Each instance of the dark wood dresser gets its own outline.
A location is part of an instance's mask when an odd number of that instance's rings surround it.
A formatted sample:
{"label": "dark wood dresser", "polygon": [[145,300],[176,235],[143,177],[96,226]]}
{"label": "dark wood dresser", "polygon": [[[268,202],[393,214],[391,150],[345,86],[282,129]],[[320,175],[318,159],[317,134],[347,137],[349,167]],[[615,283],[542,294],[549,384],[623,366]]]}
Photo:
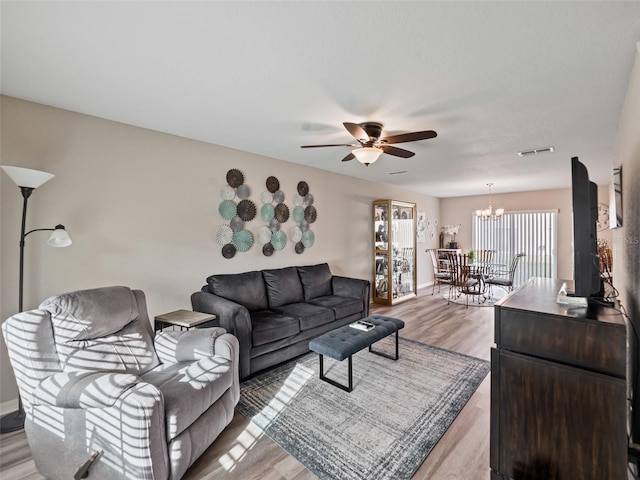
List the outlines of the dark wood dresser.
{"label": "dark wood dresser", "polygon": [[627,478],[627,386],[626,382],[627,330],[624,318],[615,309],[603,307],[570,308],[555,301],[563,281],[557,279],[534,278],[495,306],[495,345],[491,353],[491,414],[490,463],[492,480],[575,480],[622,480]]}

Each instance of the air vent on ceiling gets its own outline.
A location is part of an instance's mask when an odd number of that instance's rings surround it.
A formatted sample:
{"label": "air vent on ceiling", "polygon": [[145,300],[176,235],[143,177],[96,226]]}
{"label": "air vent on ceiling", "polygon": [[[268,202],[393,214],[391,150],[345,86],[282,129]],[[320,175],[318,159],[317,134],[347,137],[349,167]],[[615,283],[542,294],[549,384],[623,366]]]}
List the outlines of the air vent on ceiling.
{"label": "air vent on ceiling", "polygon": [[551,147],[546,147],[534,149],[532,150],[522,151],[518,152],[518,156],[537,155],[537,154],[546,153],[550,153],[554,152],[554,147],[550,146]]}
{"label": "air vent on ceiling", "polygon": [[396,172],[391,172],[388,174],[393,175],[401,175],[408,174],[408,171],[394,171]]}

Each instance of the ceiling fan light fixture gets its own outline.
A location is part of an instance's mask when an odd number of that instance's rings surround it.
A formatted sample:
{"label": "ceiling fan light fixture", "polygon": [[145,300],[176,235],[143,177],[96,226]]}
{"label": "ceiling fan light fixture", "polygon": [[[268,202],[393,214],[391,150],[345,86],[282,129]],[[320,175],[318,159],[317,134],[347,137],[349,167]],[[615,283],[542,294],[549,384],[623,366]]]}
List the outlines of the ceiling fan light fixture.
{"label": "ceiling fan light fixture", "polygon": [[438,135],[434,130],[417,131],[384,137],[381,137],[382,133],[383,124],[378,122],[365,122],[358,124],[350,122],[343,122],[343,126],[358,143],[307,145],[302,145],[301,148],[338,147],[358,147],[342,159],[342,162],[352,161],[355,157],[361,163],[367,166],[376,161],[382,153],[392,156],[403,158],[409,158],[414,157],[415,153],[405,149],[393,146],[394,144],[419,141],[434,138]]}
{"label": "ceiling fan light fixture", "polygon": [[379,148],[373,147],[362,147],[362,148],[353,149],[352,153],[356,158],[359,162],[367,166],[375,162],[383,152],[383,150]]}

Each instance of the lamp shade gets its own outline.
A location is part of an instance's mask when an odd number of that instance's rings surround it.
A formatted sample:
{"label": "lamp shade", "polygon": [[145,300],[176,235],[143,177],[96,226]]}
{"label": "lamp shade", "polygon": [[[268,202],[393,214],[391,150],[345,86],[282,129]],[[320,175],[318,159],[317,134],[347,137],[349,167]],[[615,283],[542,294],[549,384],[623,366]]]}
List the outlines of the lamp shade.
{"label": "lamp shade", "polygon": [[53,178],[55,175],[50,173],[26,168],[11,166],[0,166],[10,178],[20,187],[37,188]]}
{"label": "lamp shade", "polygon": [[367,166],[370,164],[375,162],[383,152],[383,150],[378,148],[372,147],[365,147],[361,148],[355,149],[351,152],[356,158],[360,162]]}
{"label": "lamp shade", "polygon": [[64,225],[56,225],[55,229],[49,238],[47,242],[49,246],[58,248],[70,246],[72,244],[72,240],[66,231]]}

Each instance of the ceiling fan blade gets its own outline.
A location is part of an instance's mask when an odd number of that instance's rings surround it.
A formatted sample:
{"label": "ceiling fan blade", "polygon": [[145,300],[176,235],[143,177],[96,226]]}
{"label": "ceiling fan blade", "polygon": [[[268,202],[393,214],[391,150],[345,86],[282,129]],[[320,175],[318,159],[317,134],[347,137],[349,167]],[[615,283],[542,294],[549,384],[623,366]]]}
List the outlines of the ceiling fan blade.
{"label": "ceiling fan blade", "polygon": [[383,150],[387,154],[404,158],[409,158],[415,155],[415,153],[401,148],[395,147],[388,145],[381,145],[379,148]]}
{"label": "ceiling fan blade", "polygon": [[344,122],[343,125],[356,140],[363,142],[369,141],[369,136],[365,130],[361,126],[357,124],[348,122]]}
{"label": "ceiling fan blade", "polygon": [[350,153],[342,159],[342,162],[344,162],[352,160],[356,157],[355,156],[353,153]]}
{"label": "ceiling fan blade", "polygon": [[356,146],[360,146],[356,144],[323,144],[321,145],[304,145],[300,147],[303,148],[309,148],[328,147],[347,146],[353,147]]}
{"label": "ceiling fan blade", "polygon": [[409,142],[429,139],[437,136],[436,132],[432,130],[425,131],[413,132],[391,136],[383,138],[380,141],[387,144],[391,144]]}

